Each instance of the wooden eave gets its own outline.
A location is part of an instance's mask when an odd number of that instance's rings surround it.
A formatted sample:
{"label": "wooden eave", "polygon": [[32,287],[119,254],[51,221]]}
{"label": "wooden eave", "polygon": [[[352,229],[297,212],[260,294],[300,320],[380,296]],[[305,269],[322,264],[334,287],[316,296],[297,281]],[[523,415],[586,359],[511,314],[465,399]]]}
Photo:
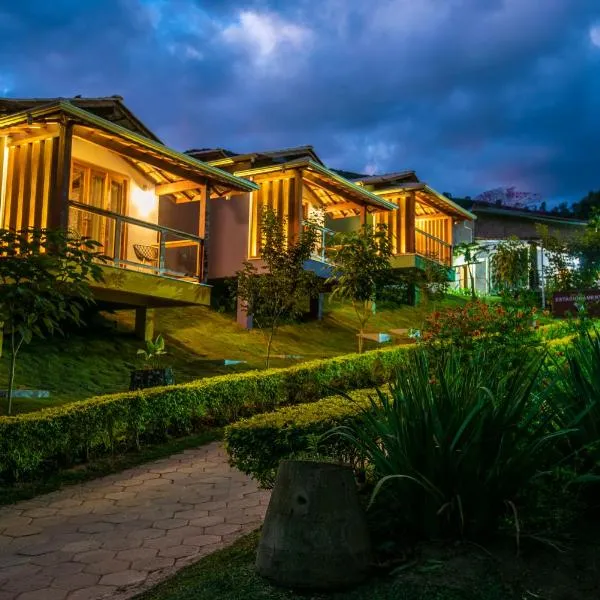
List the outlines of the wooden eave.
{"label": "wooden eave", "polygon": [[260,183],[261,179],[268,179],[290,177],[298,171],[301,175],[303,183],[312,199],[318,199],[322,208],[334,217],[340,218],[358,215],[364,209],[370,212],[388,211],[398,209],[396,205],[349,181],[323,166],[309,159],[301,159],[278,164],[236,171],[236,175],[242,177],[252,177],[254,181]]}
{"label": "wooden eave", "polygon": [[[176,151],[116,124],[67,103],[60,102],[52,105],[7,116],[0,119],[0,130],[9,130],[19,125],[37,123],[55,123],[66,119],[74,123],[74,135],[105,147],[121,155],[153,181],[156,185],[169,184],[181,181],[196,183],[198,188],[206,185],[210,186],[211,197],[220,197],[233,192],[248,192],[258,189],[257,185],[195,159],[185,154]],[[192,187],[189,192],[182,192],[191,198],[194,192]]]}
{"label": "wooden eave", "polygon": [[410,183],[401,184],[388,188],[376,190],[373,193],[396,203],[409,192],[414,192],[417,203],[416,208],[416,217],[420,216],[424,217],[429,215],[444,214],[455,219],[462,220],[476,220],[476,215],[458,205],[445,196],[434,190],[424,183]]}

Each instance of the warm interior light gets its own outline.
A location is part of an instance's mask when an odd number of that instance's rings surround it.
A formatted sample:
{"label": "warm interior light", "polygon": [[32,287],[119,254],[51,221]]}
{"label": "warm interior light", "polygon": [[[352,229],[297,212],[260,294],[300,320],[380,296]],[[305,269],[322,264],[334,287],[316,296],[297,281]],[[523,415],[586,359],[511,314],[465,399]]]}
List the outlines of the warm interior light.
{"label": "warm interior light", "polygon": [[134,216],[143,219],[147,218],[153,213],[157,211],[158,201],[157,197],[152,189],[148,190],[144,190],[134,185],[131,194],[131,200],[136,212]]}

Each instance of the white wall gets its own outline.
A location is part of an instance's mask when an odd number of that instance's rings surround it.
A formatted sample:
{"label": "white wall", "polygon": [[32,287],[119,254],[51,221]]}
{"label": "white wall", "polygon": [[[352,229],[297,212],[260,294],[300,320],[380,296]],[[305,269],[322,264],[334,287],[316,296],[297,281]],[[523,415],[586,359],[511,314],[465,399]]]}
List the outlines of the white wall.
{"label": "white wall", "polygon": [[[128,195],[126,203],[126,215],[137,219],[155,224],[158,224],[158,198],[154,191],[154,185],[152,181],[146,178],[119,155],[103,147],[74,136],[72,148],[72,158],[99,167],[128,178]],[[134,262],[138,262],[133,249],[133,244],[152,245],[158,243],[157,232],[133,225],[125,225],[125,233],[127,242],[126,259]]]}

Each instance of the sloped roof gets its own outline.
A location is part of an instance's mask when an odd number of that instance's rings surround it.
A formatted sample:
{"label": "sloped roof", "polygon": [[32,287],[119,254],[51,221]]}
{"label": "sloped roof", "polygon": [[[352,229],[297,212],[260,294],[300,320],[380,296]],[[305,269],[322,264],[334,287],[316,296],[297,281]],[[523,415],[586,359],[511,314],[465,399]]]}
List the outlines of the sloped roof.
{"label": "sloped roof", "polygon": [[124,104],[122,96],[114,95],[106,97],[86,98],[79,96],[68,98],[5,98],[0,98],[0,117],[57,103],[69,103],[109,121],[160,143],[162,141],[136,117]]}
{"label": "sloped roof", "polygon": [[320,164],[308,158],[303,158],[285,162],[236,171],[237,175],[241,177],[255,176],[290,169],[299,169],[310,172],[315,181],[321,181],[329,187],[336,190],[339,195],[375,210],[397,210],[397,205],[378,196],[366,189],[342,177],[333,171]]}
{"label": "sloped roof", "polygon": [[[255,184],[182,153],[176,151],[158,142],[76,106],[69,102],[60,102],[0,117],[0,129],[32,122],[51,122],[62,115],[67,115],[81,130],[95,141],[103,142],[139,164],[143,164],[146,159],[151,165],[160,165],[159,169],[168,172],[170,168],[181,173],[192,181],[202,179],[209,180],[213,186],[219,186],[224,191],[251,191],[259,188]],[[146,173],[154,178],[156,183],[164,183],[164,173],[150,170]],[[168,182],[173,182],[170,176]]]}

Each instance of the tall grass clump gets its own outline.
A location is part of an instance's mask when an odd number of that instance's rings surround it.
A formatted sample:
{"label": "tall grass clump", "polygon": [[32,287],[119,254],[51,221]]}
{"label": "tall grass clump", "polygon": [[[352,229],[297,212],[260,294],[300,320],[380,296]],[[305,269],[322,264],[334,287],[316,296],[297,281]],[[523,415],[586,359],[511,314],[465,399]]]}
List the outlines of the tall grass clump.
{"label": "tall grass clump", "polygon": [[419,350],[402,358],[391,384],[389,393],[378,391],[360,422],[336,429],[330,434],[341,436],[356,446],[359,455],[364,457],[374,483],[373,500],[379,502],[384,496],[387,513],[401,516],[411,532],[419,537],[464,536],[473,539],[493,533],[507,512],[518,524],[519,500],[533,481],[545,473],[560,460],[559,441],[569,434],[568,428],[558,428],[560,408],[539,385],[544,356],[528,354],[513,370],[507,370],[505,362],[490,359],[484,348],[469,352],[447,346],[434,357],[425,350]]}
{"label": "tall grass clump", "polygon": [[600,332],[595,329],[582,331],[565,350],[565,361],[561,364],[556,361],[550,365],[549,379],[553,379],[555,383],[552,389],[557,402],[561,402],[561,424],[574,430],[569,437],[570,448],[579,468],[583,474],[583,479],[589,481],[597,479],[600,474]]}

